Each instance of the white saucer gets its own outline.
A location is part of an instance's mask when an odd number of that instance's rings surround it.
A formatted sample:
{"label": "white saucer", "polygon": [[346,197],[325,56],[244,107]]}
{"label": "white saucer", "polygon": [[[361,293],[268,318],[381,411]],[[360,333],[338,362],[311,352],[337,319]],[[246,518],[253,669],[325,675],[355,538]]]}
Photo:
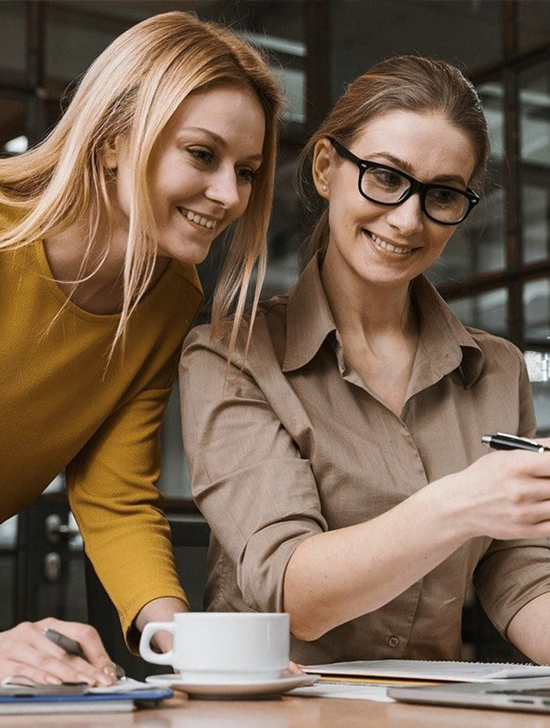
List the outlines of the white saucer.
{"label": "white saucer", "polygon": [[273,679],[253,681],[249,680],[229,680],[224,683],[210,683],[206,681],[189,681],[176,674],[168,674],[164,675],[153,675],[146,678],[146,682],[169,688],[187,693],[190,697],[215,700],[242,699],[256,699],[280,695],[294,688],[310,685],[316,680],[316,676],[306,675],[291,675]]}

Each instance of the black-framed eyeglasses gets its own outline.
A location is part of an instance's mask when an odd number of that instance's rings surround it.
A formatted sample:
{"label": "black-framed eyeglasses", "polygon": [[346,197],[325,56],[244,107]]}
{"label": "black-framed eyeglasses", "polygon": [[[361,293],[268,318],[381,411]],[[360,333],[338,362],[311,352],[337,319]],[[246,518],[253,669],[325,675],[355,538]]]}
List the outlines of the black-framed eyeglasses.
{"label": "black-framed eyeglasses", "polygon": [[437,223],[445,225],[456,225],[464,221],[473,208],[479,203],[480,197],[471,189],[461,190],[451,186],[434,183],[422,183],[404,172],[383,164],[359,158],[334,138],[329,138],[338,155],[349,160],[359,168],[358,188],[361,195],[368,200],[380,205],[395,206],[404,202],[417,192],[420,197],[421,209],[427,217]]}

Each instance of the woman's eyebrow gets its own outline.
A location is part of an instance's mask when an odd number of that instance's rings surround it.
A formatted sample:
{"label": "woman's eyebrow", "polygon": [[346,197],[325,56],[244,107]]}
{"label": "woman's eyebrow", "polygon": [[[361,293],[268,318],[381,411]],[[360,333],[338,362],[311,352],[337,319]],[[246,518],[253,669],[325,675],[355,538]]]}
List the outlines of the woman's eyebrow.
{"label": "woman's eyebrow", "polygon": [[[369,158],[378,161],[377,158],[381,157],[385,160],[387,160],[390,166],[394,166],[412,176],[416,178],[414,171],[409,163],[396,157],[391,153],[382,151],[371,154]],[[453,182],[463,186],[463,187],[467,187],[467,183],[459,174],[440,174],[429,180],[429,183],[435,183],[448,184]]]}
{"label": "woman's eyebrow", "polygon": [[[215,132],[203,127],[185,127],[179,134],[180,137],[188,132],[195,132],[207,135],[215,143],[224,150],[227,150],[228,144],[226,140]],[[263,159],[262,153],[253,154],[246,156],[246,159],[252,161],[257,161],[261,162]]]}
{"label": "woman's eyebrow", "polygon": [[186,127],[182,130],[180,135],[189,132],[197,132],[203,134],[205,134],[210,137],[212,141],[213,141],[220,146],[225,149],[227,147],[227,143],[223,137],[212,131],[206,128],[200,127]]}

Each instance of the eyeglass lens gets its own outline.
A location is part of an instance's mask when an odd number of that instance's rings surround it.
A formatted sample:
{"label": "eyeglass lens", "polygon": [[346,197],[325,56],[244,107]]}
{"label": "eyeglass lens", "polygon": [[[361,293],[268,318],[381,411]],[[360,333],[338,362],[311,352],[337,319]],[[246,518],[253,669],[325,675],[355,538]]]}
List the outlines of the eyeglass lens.
{"label": "eyeglass lens", "polygon": [[[361,182],[361,188],[364,194],[373,201],[385,204],[396,204],[406,197],[411,187],[411,182],[396,171],[387,169],[383,167],[371,167],[364,170]],[[423,191],[423,198],[425,210],[432,218],[444,223],[456,223],[461,221],[469,210],[470,203],[466,195],[457,190],[453,190],[445,187],[431,187]]]}

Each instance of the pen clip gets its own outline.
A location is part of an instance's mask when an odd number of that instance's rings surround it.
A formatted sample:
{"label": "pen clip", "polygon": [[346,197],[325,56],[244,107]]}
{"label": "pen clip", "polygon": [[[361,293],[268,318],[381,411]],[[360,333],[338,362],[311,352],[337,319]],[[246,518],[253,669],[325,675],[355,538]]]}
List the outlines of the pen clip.
{"label": "pen clip", "polygon": [[507,433],[497,432],[497,436],[502,438],[507,441],[520,443],[529,443],[535,446],[541,446],[537,441],[530,438],[515,436],[517,435],[512,435]]}

